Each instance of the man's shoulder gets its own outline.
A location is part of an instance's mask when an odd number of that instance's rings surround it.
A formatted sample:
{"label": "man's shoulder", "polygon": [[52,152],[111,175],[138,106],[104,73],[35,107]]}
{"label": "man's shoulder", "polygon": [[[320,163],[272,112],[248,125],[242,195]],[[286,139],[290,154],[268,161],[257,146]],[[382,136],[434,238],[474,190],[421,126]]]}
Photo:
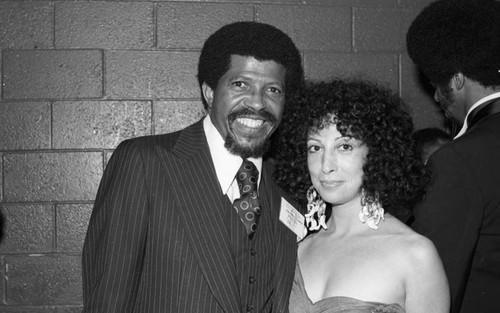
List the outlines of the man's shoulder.
{"label": "man's shoulder", "polygon": [[151,153],[157,147],[161,147],[165,148],[169,150],[174,146],[179,136],[179,132],[166,134],[156,135],[151,135],[136,137],[124,140],[120,143],[116,149],[117,152],[123,150],[140,152],[142,153],[150,151]]}
{"label": "man's shoulder", "polygon": [[444,194],[457,193],[465,194],[471,190],[476,190],[492,184],[500,179],[500,139],[495,139],[496,137],[489,131],[475,127],[461,137],[450,142],[443,146],[431,156],[428,163],[431,167],[433,174],[433,188]]}
{"label": "man's shoulder", "polygon": [[471,129],[462,136],[444,145],[442,148],[435,152],[437,159],[442,159],[443,162],[449,162],[455,159],[460,160],[472,166],[475,164],[478,165],[485,164],[490,162],[497,163],[500,158],[500,114],[495,117],[492,116],[490,120],[480,124]]}
{"label": "man's shoulder", "polygon": [[169,150],[173,148],[180,138],[185,137],[199,137],[201,131],[203,131],[202,127],[200,127],[201,124],[199,122],[188,126],[184,128],[170,133],[151,135],[142,136],[128,139],[120,143],[120,146],[123,145],[141,149],[150,149],[157,146],[168,149]]}

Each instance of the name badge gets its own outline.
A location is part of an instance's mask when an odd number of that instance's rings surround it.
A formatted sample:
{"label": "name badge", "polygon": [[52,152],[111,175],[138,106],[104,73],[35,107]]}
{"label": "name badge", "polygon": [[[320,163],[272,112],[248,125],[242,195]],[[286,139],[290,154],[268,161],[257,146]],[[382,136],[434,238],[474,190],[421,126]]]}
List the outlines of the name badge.
{"label": "name badge", "polygon": [[293,232],[297,235],[297,241],[302,240],[306,234],[307,231],[304,224],[305,217],[287,201],[282,197],[281,200],[281,205],[279,218],[281,222],[289,228]]}

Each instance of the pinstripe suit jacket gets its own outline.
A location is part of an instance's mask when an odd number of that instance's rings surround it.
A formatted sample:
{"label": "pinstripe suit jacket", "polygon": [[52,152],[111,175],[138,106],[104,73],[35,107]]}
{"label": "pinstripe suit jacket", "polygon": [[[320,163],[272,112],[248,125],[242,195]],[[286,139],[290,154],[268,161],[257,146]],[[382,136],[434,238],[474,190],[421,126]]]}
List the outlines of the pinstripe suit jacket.
{"label": "pinstripe suit jacket", "polygon": [[[222,210],[227,203],[220,189],[201,121],[183,130],[170,134],[137,138],[125,141],[119,145],[110,160],[102,179],[96,199],[84,245],[82,260],[84,303],[84,312],[146,312],[240,312],[240,298],[234,264],[231,256],[229,238],[225,227],[220,225]],[[293,279],[296,256],[296,236],[277,220],[282,193],[263,167],[260,194],[264,202],[262,206],[271,210],[276,224],[273,245],[275,270],[274,275],[273,312],[287,312],[289,295]]]}

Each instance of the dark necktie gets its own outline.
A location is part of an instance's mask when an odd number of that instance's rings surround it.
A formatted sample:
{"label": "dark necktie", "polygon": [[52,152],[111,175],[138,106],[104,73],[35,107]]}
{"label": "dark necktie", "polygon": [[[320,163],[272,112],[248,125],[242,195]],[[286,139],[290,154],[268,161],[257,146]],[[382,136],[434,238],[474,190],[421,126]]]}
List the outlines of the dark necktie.
{"label": "dark necktie", "polygon": [[240,193],[240,198],[234,200],[233,205],[246,228],[248,234],[251,238],[257,228],[257,224],[260,213],[260,207],[257,195],[257,184],[259,172],[253,163],[247,160],[243,160],[243,163],[237,173],[236,178]]}

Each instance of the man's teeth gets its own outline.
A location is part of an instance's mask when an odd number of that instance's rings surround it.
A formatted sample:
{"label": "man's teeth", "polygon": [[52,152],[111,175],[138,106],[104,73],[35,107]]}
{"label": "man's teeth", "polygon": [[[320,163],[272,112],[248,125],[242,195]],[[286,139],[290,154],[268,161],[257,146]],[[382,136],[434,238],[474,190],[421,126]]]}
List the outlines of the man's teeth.
{"label": "man's teeth", "polygon": [[264,122],[263,120],[258,120],[246,118],[238,118],[237,121],[245,126],[254,128],[262,126]]}

